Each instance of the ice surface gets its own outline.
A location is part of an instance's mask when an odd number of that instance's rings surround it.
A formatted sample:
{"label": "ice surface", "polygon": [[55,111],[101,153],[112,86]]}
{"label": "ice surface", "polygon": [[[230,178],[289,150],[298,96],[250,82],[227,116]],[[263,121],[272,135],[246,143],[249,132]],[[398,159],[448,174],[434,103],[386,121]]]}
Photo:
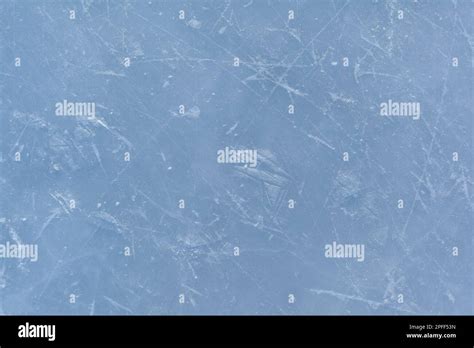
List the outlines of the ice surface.
{"label": "ice surface", "polygon": [[[38,245],[38,261],[4,254],[0,259],[0,314],[473,314],[473,125],[473,3],[469,1],[315,1],[311,0],[155,1],[22,1],[0,0],[0,245]],[[328,258],[325,247],[334,243],[364,245],[363,262],[349,256]],[[381,103],[419,103],[421,115],[382,115]],[[233,151],[257,151],[256,167],[249,163],[251,152],[218,163],[217,151],[227,148]]]}

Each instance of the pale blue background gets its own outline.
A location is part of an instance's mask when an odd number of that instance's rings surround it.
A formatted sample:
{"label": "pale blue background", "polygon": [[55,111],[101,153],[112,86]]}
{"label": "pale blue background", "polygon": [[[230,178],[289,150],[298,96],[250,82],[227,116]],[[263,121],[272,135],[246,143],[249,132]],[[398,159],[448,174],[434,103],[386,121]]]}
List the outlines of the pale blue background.
{"label": "pale blue background", "polygon": [[[473,314],[473,263],[472,94],[473,2],[467,1],[187,1],[0,1],[0,218],[0,242],[19,240],[40,245],[38,263],[0,258],[0,314]],[[217,164],[216,151],[227,146],[259,150],[259,165],[253,173],[238,166]],[[99,122],[54,116],[54,104],[63,100],[96,102]],[[389,100],[421,102],[421,120],[379,117],[379,103]],[[324,245],[332,242],[365,244],[365,261],[324,258]],[[177,116],[179,104],[200,111],[198,118]],[[74,211],[62,209],[58,195],[78,202]],[[125,246],[133,246],[133,257],[122,256]],[[22,150],[22,162],[13,162],[14,152]],[[286,208],[289,198],[296,200],[295,210]],[[341,67],[343,56],[350,58],[350,67]],[[131,152],[131,163],[122,161],[125,151]],[[342,162],[342,152],[350,152],[350,162]],[[186,200],[186,209],[178,210],[178,199]],[[186,304],[178,304],[178,294],[186,294]],[[459,68],[451,67],[452,56],[459,58]],[[296,20],[288,21],[288,10],[295,10]],[[287,114],[288,104],[295,104],[295,115]],[[69,20],[69,9],[76,9],[76,20]],[[240,68],[232,65],[235,55],[241,58]],[[177,19],[181,8],[186,11],[186,20]],[[75,305],[68,302],[71,293],[78,295]],[[405,201],[405,209],[396,209],[399,198]],[[131,67],[122,65],[124,57],[131,57]],[[233,256],[233,247],[240,246],[241,256]],[[295,304],[287,303],[290,292],[296,296]],[[14,66],[15,56],[23,60],[20,68]],[[451,161],[454,152],[459,152],[459,162]],[[454,247],[459,247],[459,257],[451,256]],[[404,294],[404,304],[396,303],[399,294]],[[398,20],[398,10],[404,10],[404,19]]]}

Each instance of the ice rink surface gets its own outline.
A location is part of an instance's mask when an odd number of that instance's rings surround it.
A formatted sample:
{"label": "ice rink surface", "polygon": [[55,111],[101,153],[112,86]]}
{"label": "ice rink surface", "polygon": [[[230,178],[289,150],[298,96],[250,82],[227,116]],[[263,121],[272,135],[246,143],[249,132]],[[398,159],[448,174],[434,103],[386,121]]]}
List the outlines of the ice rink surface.
{"label": "ice rink surface", "polygon": [[208,1],[0,1],[0,314],[433,314],[473,314],[473,56],[473,3],[469,1],[272,1],[256,0]]}

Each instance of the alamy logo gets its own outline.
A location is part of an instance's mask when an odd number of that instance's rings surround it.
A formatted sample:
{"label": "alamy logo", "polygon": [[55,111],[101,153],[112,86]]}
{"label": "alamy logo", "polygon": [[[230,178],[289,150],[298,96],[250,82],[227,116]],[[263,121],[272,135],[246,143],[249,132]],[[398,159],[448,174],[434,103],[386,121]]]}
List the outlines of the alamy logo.
{"label": "alamy logo", "polygon": [[38,259],[38,244],[23,244],[11,243],[7,241],[5,244],[0,244],[0,258],[17,258],[22,259],[29,258],[32,262],[36,262]]}
{"label": "alamy logo", "polygon": [[356,258],[358,262],[364,261],[365,257],[365,244],[339,244],[334,241],[332,244],[325,245],[325,258]]}
{"label": "alamy logo", "polygon": [[380,116],[403,116],[412,117],[414,121],[419,119],[421,114],[420,106],[420,102],[396,102],[389,99],[388,102],[384,102],[380,104]]}
{"label": "alamy logo", "polygon": [[18,326],[18,337],[23,338],[48,338],[48,341],[55,341],[55,325],[41,325],[29,324],[29,322],[24,323],[26,324]]}
{"label": "alamy logo", "polygon": [[89,118],[95,118],[95,102],[69,102],[66,100],[64,100],[55,104],[56,110],[55,112],[56,116],[74,116],[78,117],[85,116]]}
{"label": "alamy logo", "polygon": [[243,149],[238,150],[230,149],[229,147],[225,147],[225,149],[217,150],[217,163],[243,164],[247,164],[254,169],[257,165],[257,150]]}

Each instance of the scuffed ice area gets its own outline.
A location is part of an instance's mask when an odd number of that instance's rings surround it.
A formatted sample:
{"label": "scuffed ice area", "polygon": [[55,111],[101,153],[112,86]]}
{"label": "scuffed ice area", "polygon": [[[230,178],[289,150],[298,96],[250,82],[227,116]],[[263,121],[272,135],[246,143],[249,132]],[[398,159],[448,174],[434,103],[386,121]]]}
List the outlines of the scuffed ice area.
{"label": "scuffed ice area", "polygon": [[[473,3],[469,1],[272,1],[256,0],[208,1],[0,1],[0,314],[473,314],[473,192],[472,165]],[[228,150],[219,160],[218,151]],[[31,256],[37,246],[37,261]]]}

